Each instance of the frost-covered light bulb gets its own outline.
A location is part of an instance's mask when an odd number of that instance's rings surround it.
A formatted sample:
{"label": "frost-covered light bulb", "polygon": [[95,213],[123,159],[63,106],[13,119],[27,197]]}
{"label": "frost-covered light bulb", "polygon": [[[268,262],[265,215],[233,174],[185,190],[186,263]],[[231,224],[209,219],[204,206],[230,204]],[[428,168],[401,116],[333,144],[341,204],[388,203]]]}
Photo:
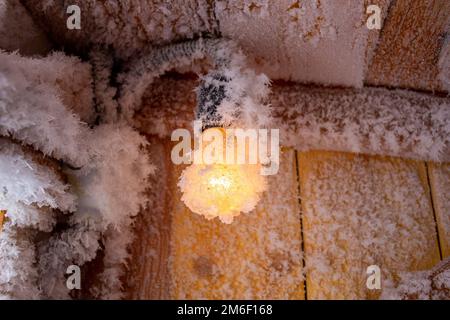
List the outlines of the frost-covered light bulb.
{"label": "frost-covered light bulb", "polygon": [[[261,175],[261,166],[259,163],[253,164],[228,164],[220,159],[211,163],[195,163],[185,168],[180,177],[179,186],[183,195],[182,200],[192,212],[205,216],[208,220],[217,217],[224,223],[231,223],[234,217],[242,213],[247,213],[254,209],[259,201],[262,194],[267,188],[266,176]],[[236,150],[235,144],[231,145],[224,143],[226,153],[226,148],[232,148]],[[208,147],[208,143],[203,143],[201,147],[203,151]],[[213,128],[205,131],[213,130],[217,130],[217,128]]]}

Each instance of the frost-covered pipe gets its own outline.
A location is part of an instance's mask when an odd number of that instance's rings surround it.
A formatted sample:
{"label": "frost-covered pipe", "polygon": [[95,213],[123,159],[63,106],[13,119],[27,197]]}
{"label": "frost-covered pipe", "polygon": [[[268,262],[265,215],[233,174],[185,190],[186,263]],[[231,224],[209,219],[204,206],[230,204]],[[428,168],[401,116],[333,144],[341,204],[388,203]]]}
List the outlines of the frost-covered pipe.
{"label": "frost-covered pipe", "polygon": [[270,116],[270,109],[263,103],[269,92],[268,88],[269,80],[265,75],[257,75],[246,66],[245,57],[237,45],[231,40],[216,38],[214,39],[199,39],[153,49],[150,53],[128,63],[123,73],[119,75],[120,91],[119,106],[124,117],[129,120],[141,103],[141,99],[145,90],[153,80],[171,69],[191,64],[196,59],[208,58],[212,63],[214,68],[209,71],[207,75],[202,77],[202,81],[197,89],[197,118],[206,122],[204,126],[223,126],[238,121],[243,125],[266,125]]}
{"label": "frost-covered pipe", "polygon": [[430,161],[450,161],[450,99],[406,90],[390,90],[382,88],[365,88],[360,90],[323,88],[310,88],[290,86],[275,88],[271,101],[276,119],[275,125],[280,128],[281,145],[292,147],[299,151],[318,150],[326,150],[391,156]]}
{"label": "frost-covered pipe", "polygon": [[122,112],[125,116],[130,116],[137,108],[141,102],[142,95],[147,87],[152,83],[154,79],[162,75],[166,72],[171,69],[188,65],[197,59],[209,58],[216,67],[221,66],[225,67],[230,65],[232,58],[232,54],[237,51],[233,42],[222,39],[200,39],[192,41],[188,41],[176,44],[153,49],[150,53],[130,62],[126,65],[125,70],[119,77],[119,82],[121,83],[119,104]]}
{"label": "frost-covered pipe", "polygon": [[[277,85],[273,86],[269,101],[273,115],[271,127],[280,129],[280,144],[300,151],[323,150],[392,156],[430,161],[450,162],[450,98],[400,89],[393,90],[382,88],[366,87],[362,89],[327,88],[299,85]],[[141,132],[162,137],[170,136],[172,130],[182,127],[187,129],[192,121],[191,108],[193,80],[184,80],[164,79],[153,87],[160,95],[149,96],[148,104],[135,122]],[[170,104],[178,99],[180,103]]]}

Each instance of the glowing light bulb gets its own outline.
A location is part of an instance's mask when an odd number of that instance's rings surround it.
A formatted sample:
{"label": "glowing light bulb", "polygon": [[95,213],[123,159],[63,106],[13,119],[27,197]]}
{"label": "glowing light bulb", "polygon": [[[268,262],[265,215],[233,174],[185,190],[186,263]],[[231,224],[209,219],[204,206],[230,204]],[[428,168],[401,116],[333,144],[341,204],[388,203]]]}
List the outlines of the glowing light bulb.
{"label": "glowing light bulb", "polygon": [[182,193],[182,200],[192,212],[205,216],[208,220],[217,217],[224,223],[231,223],[234,217],[242,213],[247,213],[255,208],[267,186],[266,177],[260,174],[261,164],[227,164],[220,161],[217,161],[211,164],[199,163],[188,166],[182,173],[178,184]]}

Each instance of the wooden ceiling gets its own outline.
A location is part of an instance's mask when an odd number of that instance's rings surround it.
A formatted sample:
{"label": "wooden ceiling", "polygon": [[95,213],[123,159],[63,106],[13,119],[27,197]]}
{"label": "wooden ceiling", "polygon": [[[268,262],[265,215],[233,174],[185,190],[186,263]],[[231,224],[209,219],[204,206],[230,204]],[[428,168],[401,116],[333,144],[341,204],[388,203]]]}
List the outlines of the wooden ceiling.
{"label": "wooden ceiling", "polygon": [[[367,85],[407,88],[429,91],[447,91],[439,77],[438,62],[447,42],[450,17],[450,0],[309,0],[281,0],[277,1],[257,0],[176,0],[172,1],[146,0],[119,1],[71,0],[21,0],[35,19],[48,31],[54,44],[81,55],[94,45],[105,45],[113,49],[117,58],[127,59],[139,51],[152,46],[208,35],[218,35],[236,40],[248,55],[255,68],[267,74],[270,78],[323,85],[360,87]],[[369,30],[366,26],[367,15],[366,8],[370,3],[381,7],[383,21],[382,30]],[[81,9],[81,30],[67,30],[66,25],[66,6],[77,3]]]}

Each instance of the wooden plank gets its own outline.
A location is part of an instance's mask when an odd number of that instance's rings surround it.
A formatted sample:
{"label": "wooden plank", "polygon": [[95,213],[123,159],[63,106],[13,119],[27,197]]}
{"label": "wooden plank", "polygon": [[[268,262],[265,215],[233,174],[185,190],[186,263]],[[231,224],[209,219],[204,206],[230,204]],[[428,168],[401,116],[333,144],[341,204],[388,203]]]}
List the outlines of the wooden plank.
{"label": "wooden plank", "polygon": [[306,285],[308,298],[341,299],[352,299],[377,298],[381,290],[370,290],[366,289],[367,267],[374,264],[381,268],[382,275],[381,286],[386,279],[394,279],[400,271],[418,270],[431,268],[440,258],[427,178],[424,163],[384,157],[378,157],[332,152],[298,153],[301,197],[303,215],[305,256],[307,275]]}
{"label": "wooden plank", "polygon": [[446,258],[450,256],[450,164],[448,163],[444,164],[430,163],[428,164],[431,188],[439,234],[440,244],[443,258]]}
{"label": "wooden plank", "polygon": [[[366,78],[366,75],[379,42],[381,31],[384,25],[384,22],[389,11],[392,0],[364,0],[364,7],[367,11],[368,6],[373,5],[377,5],[381,10],[381,29],[373,29],[368,32],[367,37],[366,56],[365,63],[364,78]],[[367,21],[372,13],[366,13],[364,21],[365,20],[367,25]]]}
{"label": "wooden plank", "polygon": [[379,43],[366,75],[365,84],[418,89],[423,90],[444,90],[438,78],[438,63],[439,55],[450,16],[450,0],[433,0],[429,1],[417,0],[397,0],[391,6],[383,27]]}
{"label": "wooden plank", "polygon": [[168,260],[170,252],[171,214],[172,203],[168,187],[173,184],[169,173],[170,155],[170,141],[150,138],[150,155],[152,163],[157,167],[157,175],[150,177],[148,196],[149,202],[147,208],[143,210],[138,216],[135,225],[135,239],[132,246],[132,257],[129,264],[130,269],[128,273],[125,286],[128,294],[127,298],[132,299],[170,299],[170,281]]}
{"label": "wooden plank", "polygon": [[[173,208],[171,273],[172,279],[172,298],[179,299],[304,299],[304,291],[302,268],[301,235],[299,206],[294,151],[287,150],[282,153],[279,173],[269,178],[269,189],[256,209],[252,212],[238,216],[231,225],[224,224],[216,219],[207,221],[204,217],[190,212],[181,201]],[[173,192],[172,197],[179,199],[181,195],[175,184],[176,179],[171,179],[172,183],[170,188]],[[174,176],[178,177],[183,167],[175,165],[172,172]]]}

